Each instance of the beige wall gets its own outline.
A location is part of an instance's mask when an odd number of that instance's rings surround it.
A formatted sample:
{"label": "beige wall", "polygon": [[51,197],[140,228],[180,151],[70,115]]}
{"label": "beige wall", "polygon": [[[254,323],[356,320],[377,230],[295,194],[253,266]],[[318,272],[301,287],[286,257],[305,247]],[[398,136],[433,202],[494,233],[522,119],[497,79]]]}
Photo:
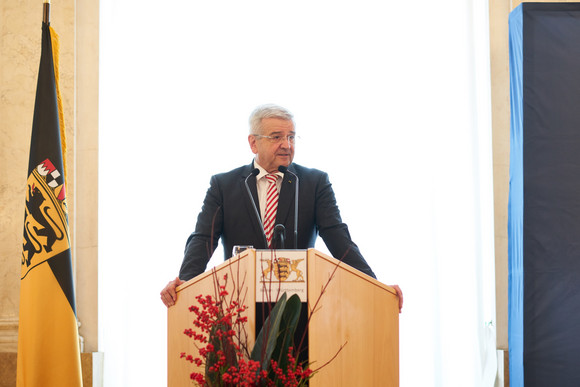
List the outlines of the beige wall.
{"label": "beige wall", "polygon": [[[51,24],[60,37],[60,75],[67,136],[68,184],[67,191],[72,242],[78,317],[81,323],[80,333],[85,339],[85,352],[97,351],[97,158],[98,64],[98,1],[82,0],[61,0],[52,4]],[[0,185],[0,352],[15,352],[17,347],[17,333],[19,298],[19,282],[26,179],[34,102],[41,47],[41,29],[43,2],[39,0],[24,0],[20,1],[0,0],[0,164],[4,173]]]}
{"label": "beige wall", "polygon": [[507,208],[509,188],[509,157],[510,129],[509,125],[510,113],[509,88],[508,23],[509,12],[513,9],[512,1],[506,0],[489,0],[490,16],[490,59],[492,110],[492,129],[494,192],[495,251],[496,275],[496,301],[497,347],[504,350],[508,350],[507,325],[507,283],[508,277],[507,254]]}

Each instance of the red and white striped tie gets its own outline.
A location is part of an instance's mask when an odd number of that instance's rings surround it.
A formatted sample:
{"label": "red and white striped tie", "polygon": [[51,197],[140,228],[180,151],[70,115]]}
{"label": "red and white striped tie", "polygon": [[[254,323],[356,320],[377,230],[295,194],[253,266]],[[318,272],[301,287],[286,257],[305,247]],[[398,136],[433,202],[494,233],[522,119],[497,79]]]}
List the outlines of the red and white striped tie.
{"label": "red and white striped tie", "polygon": [[278,202],[279,195],[276,183],[278,178],[277,174],[270,174],[266,176],[269,184],[267,189],[266,206],[266,210],[264,219],[263,224],[269,248],[270,247],[273,235],[273,231],[277,212]]}

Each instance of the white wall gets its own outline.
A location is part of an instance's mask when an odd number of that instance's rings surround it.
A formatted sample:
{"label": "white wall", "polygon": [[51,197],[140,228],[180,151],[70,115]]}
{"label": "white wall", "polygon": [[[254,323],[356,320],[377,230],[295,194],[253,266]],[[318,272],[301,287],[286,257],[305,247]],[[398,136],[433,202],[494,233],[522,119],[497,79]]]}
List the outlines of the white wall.
{"label": "white wall", "polygon": [[[165,310],[158,296],[163,285],[177,275],[186,238],[193,229],[211,175],[251,162],[252,156],[246,141],[248,115],[257,104],[272,102],[288,107],[295,115],[300,137],[295,162],[329,171],[343,216],[353,237],[381,281],[400,284],[406,296],[400,338],[401,386],[476,386],[493,384],[495,361],[491,141],[487,31],[487,1],[408,2],[380,1],[167,1],[101,0],[100,183],[100,239],[99,350],[105,352],[105,386],[165,385]],[[222,252],[219,248],[212,264],[221,262]]]}

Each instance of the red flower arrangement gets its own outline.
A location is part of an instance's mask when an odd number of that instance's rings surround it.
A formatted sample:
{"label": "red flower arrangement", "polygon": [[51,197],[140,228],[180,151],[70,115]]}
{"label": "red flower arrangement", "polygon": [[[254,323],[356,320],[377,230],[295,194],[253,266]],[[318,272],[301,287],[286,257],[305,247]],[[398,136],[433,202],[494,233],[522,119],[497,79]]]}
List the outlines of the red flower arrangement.
{"label": "red flower arrangement", "polygon": [[253,350],[249,351],[245,326],[247,319],[243,314],[247,307],[229,295],[226,286],[228,278],[227,274],[222,278],[225,283],[221,284],[214,272],[214,279],[216,286],[216,297],[199,295],[196,298],[199,304],[190,306],[189,311],[195,314],[194,325],[195,329],[185,329],[184,334],[193,339],[199,352],[199,358],[183,352],[180,357],[200,367],[205,366],[205,373],[192,372],[189,377],[200,386],[274,386],[292,387],[304,386],[317,370],[313,371],[297,361],[294,348],[291,344],[300,312],[300,299],[295,295],[287,299],[286,294],[282,294],[272,310],[257,338]]}

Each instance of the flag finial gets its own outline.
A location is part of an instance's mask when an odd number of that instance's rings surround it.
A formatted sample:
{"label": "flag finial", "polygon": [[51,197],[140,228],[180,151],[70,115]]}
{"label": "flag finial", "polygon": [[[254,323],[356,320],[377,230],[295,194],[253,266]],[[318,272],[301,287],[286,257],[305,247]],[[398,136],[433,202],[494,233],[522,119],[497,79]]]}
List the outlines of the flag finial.
{"label": "flag finial", "polygon": [[50,0],[43,0],[43,23],[48,24],[50,24]]}

